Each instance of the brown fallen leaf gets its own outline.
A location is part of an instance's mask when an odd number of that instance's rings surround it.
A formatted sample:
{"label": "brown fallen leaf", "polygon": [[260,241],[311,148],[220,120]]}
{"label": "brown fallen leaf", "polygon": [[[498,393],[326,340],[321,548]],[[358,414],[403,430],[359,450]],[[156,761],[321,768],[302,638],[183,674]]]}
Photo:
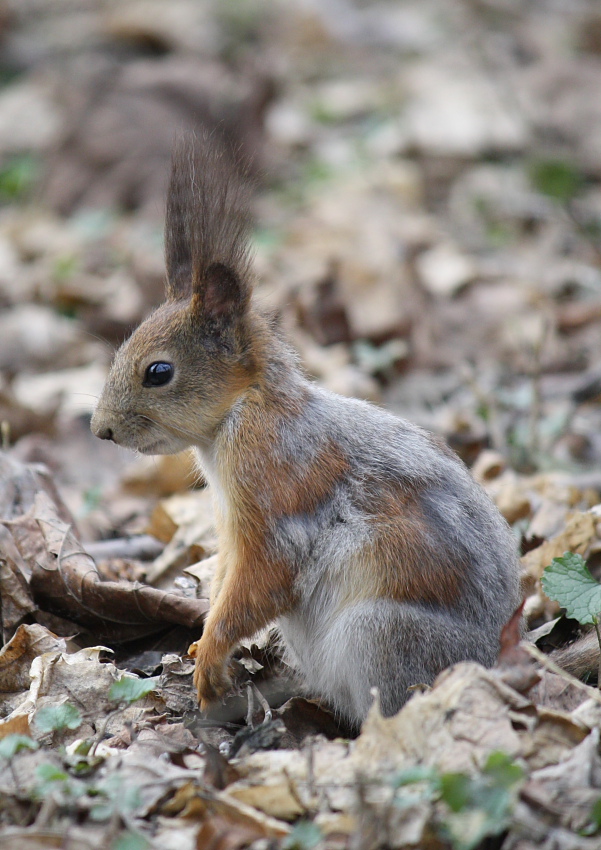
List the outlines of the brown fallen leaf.
{"label": "brown fallen leaf", "polygon": [[122,487],[126,493],[139,496],[155,495],[161,497],[188,490],[192,486],[199,481],[200,475],[191,449],[175,455],[167,455],[156,457],[143,457],[139,459],[125,470],[122,477]]}
{"label": "brown fallen leaf", "polygon": [[497,666],[503,670],[503,681],[520,693],[526,693],[540,680],[541,676],[535,665],[534,660],[521,643],[523,620],[523,615],[525,600],[523,600],[510,619],[503,627],[500,638],[500,650],[497,662]]}
{"label": "brown fallen leaf", "polygon": [[0,561],[0,586],[2,637],[5,644],[12,636],[17,626],[26,618],[37,610],[29,585],[30,571],[20,555],[8,530],[0,525],[0,550],[2,554]]}
{"label": "brown fallen leaf", "polygon": [[317,702],[300,697],[293,697],[274,712],[274,716],[282,720],[286,728],[286,734],[281,745],[290,748],[300,746],[305,738],[311,735],[321,734],[331,740],[348,735],[349,730],[345,728],[342,721],[338,721],[335,716]]}
{"label": "brown fallen leaf", "polygon": [[254,842],[264,837],[264,833],[260,830],[251,825],[233,824],[223,817],[213,816],[203,822],[197,835],[196,846],[199,850],[242,850]]}
{"label": "brown fallen leaf", "polygon": [[537,706],[567,712],[571,712],[587,700],[587,694],[579,688],[575,687],[568,677],[564,678],[548,670],[541,670],[540,679],[529,692],[529,697]]}
{"label": "brown fallen leaf", "polygon": [[560,531],[521,557],[522,573],[522,589],[525,596],[525,617],[530,622],[538,617],[548,621],[559,615],[559,604],[551,600],[543,593],[540,582],[543,571],[555,557],[561,557],[566,551],[581,554],[585,559],[600,546],[597,525],[599,519],[597,507],[584,511],[572,511],[568,513]]}
{"label": "brown fallen leaf", "polygon": [[40,465],[22,464],[4,452],[0,452],[0,522],[3,527],[2,547],[7,565],[12,562],[10,572],[4,568],[1,576],[11,585],[12,613],[9,608],[12,625],[17,625],[20,612],[32,614],[27,589],[35,604],[43,610],[70,619],[65,635],[75,631],[72,622],[93,630],[95,638],[122,641],[156,631],[170,622],[200,629],[208,607],[208,601],[190,599],[175,593],[162,591],[138,583],[102,581],[93,559],[86,553],[78,539],[75,524],[55,487],[48,470]]}
{"label": "brown fallen leaf", "polygon": [[30,682],[29,670],[33,659],[45,653],[65,651],[66,647],[65,640],[56,636],[39,624],[20,625],[13,637],[0,651],[0,693],[14,693],[28,689]]}
{"label": "brown fallen leaf", "polygon": [[585,556],[590,545],[597,540],[596,526],[598,518],[594,511],[578,511],[570,514],[564,528],[561,532],[526,554],[522,559],[522,566],[526,574],[532,579],[536,580],[540,578],[545,567],[549,565],[554,557],[561,557],[567,550]]}
{"label": "brown fallen leaf", "polygon": [[155,560],[147,571],[147,582],[155,586],[163,587],[171,583],[172,579],[185,568],[213,554],[216,549],[216,537],[211,495],[207,490],[201,490],[173,496],[161,501],[153,513],[147,532],[167,542],[165,549]]}
{"label": "brown fallen leaf", "polygon": [[103,850],[106,846],[106,830],[102,824],[94,829],[79,827],[71,823],[65,823],[58,826],[48,826],[4,827],[2,834],[2,850],[57,850],[67,846],[72,850]]}
{"label": "brown fallen leaf", "polygon": [[58,516],[65,522],[76,528],[74,519],[59,494],[49,471],[43,464],[23,464],[4,451],[0,451],[0,517],[4,520],[12,520],[26,513],[33,504],[36,494],[40,491],[45,491],[55,505]]}
{"label": "brown fallen leaf", "polygon": [[264,838],[282,838],[290,832],[287,824],[231,797],[225,792],[197,786],[194,782],[188,782],[178,788],[176,792],[162,807],[162,813],[168,816],[178,815],[183,818],[187,818],[204,821],[213,817],[222,818],[231,825],[255,830]]}
{"label": "brown fallen leaf", "polygon": [[208,608],[208,601],[190,599],[180,595],[155,589],[139,583],[102,581],[92,558],[87,554],[67,523],[59,517],[56,505],[43,490],[36,495],[32,509],[18,519],[6,523],[22,556],[29,564],[31,571],[31,588],[35,601],[43,608],[91,629],[98,639],[124,640],[163,628],[166,623],[174,623],[200,629]]}

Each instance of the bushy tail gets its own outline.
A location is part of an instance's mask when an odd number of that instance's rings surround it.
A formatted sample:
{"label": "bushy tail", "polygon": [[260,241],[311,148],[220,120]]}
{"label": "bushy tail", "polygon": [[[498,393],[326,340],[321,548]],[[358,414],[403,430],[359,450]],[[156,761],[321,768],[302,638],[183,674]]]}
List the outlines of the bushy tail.
{"label": "bushy tail", "polygon": [[551,657],[554,662],[569,673],[578,678],[583,678],[593,673],[597,675],[600,651],[596,633],[593,631],[566,647],[552,653]]}

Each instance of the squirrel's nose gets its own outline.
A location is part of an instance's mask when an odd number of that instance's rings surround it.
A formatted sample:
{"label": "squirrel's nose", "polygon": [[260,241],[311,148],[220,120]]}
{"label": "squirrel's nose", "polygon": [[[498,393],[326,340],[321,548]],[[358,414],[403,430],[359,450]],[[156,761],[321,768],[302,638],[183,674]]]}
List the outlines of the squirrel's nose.
{"label": "squirrel's nose", "polygon": [[96,432],[96,436],[101,439],[114,441],[114,438],[112,430],[109,426],[101,429]]}

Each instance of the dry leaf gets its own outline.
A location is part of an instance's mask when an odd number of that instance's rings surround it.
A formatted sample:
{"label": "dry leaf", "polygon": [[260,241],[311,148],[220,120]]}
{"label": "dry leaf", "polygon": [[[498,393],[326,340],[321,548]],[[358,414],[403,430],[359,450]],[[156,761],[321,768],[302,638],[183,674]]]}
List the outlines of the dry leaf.
{"label": "dry leaf", "polygon": [[93,560],[85,551],[72,532],[70,526],[60,519],[54,504],[45,492],[38,492],[32,510],[22,518],[6,523],[24,559],[28,560],[32,571],[31,586],[35,601],[45,609],[84,625],[98,636],[115,640],[151,632],[169,623],[176,623],[200,629],[209,605],[205,600],[193,600],[174,593],[168,593],[136,583],[102,581]]}
{"label": "dry leaf", "polygon": [[[147,580],[150,584],[164,586],[181,570],[213,554],[217,545],[211,494],[205,490],[176,495],[162,501],[160,510],[156,515],[158,533],[168,534],[167,520],[161,517],[164,513],[175,526],[176,530],[162,553],[154,562],[147,573]],[[147,533],[155,534],[152,519]]]}
{"label": "dry leaf", "polygon": [[592,511],[572,513],[569,517],[564,530],[535,549],[527,553],[522,559],[522,567],[526,574],[534,580],[540,579],[544,568],[550,564],[553,558],[562,556],[567,551],[586,556],[588,549],[597,539],[596,525],[599,517]]}
{"label": "dry leaf", "polygon": [[65,652],[66,646],[65,640],[56,636],[41,625],[20,625],[13,637],[0,651],[0,693],[13,693],[28,690],[30,683],[30,668],[34,658],[45,653]]}

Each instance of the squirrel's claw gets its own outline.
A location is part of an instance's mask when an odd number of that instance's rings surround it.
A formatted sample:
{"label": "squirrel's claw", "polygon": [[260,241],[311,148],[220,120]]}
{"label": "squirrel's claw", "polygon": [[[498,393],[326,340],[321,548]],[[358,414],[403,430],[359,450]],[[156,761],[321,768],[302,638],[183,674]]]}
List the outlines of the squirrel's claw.
{"label": "squirrel's claw", "polygon": [[196,652],[195,668],[193,680],[197,691],[200,708],[203,712],[213,703],[223,697],[231,687],[231,681],[227,674],[223,663],[215,664],[206,664],[201,653]]}

